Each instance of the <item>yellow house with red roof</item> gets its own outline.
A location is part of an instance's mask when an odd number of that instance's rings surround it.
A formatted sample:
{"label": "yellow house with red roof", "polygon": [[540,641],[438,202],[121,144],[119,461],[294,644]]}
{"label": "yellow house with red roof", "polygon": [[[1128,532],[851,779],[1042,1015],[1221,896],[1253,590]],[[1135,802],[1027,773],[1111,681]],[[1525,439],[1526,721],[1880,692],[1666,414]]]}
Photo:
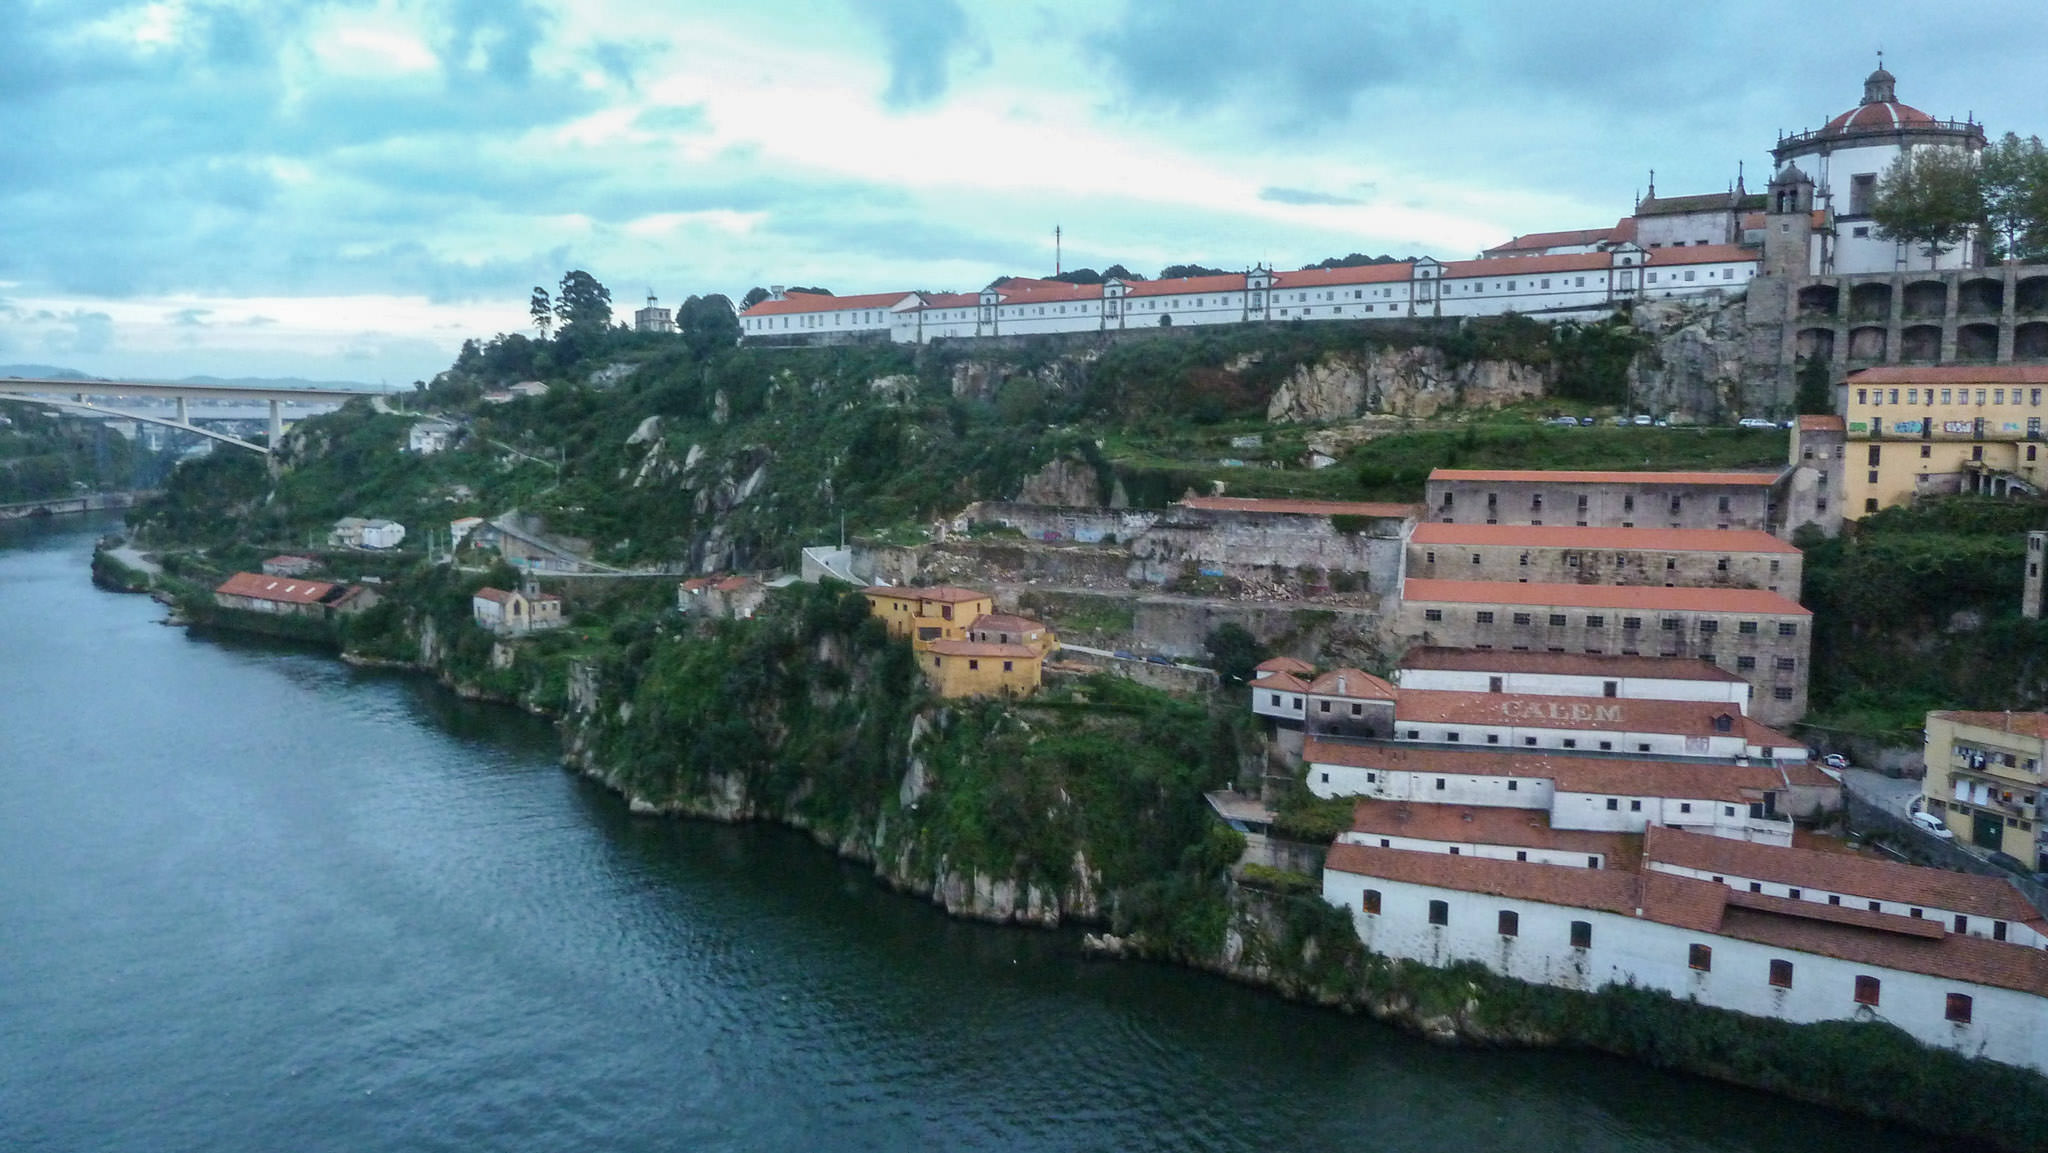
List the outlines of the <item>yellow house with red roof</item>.
{"label": "yellow house with red roof", "polygon": [[993,596],[983,591],[947,586],[919,588],[877,586],[864,590],[872,614],[883,620],[891,636],[910,639],[921,668],[942,697],[1028,695],[1041,684],[1043,659],[1057,644],[1054,634],[1041,622],[1015,615],[993,613]]}

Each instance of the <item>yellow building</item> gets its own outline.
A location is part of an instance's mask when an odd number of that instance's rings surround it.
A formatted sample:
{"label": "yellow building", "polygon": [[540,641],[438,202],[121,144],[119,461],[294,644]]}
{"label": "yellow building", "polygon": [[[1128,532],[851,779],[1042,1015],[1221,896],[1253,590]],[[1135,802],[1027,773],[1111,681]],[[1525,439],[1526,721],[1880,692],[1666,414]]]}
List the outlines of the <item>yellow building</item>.
{"label": "yellow building", "polygon": [[1041,680],[1042,657],[1025,645],[942,639],[917,643],[919,661],[939,694],[944,697],[1003,695],[1023,696],[1035,691]]}
{"label": "yellow building", "polygon": [[994,611],[991,594],[974,590],[945,586],[920,588],[875,586],[864,590],[873,614],[883,619],[891,637],[907,637],[918,641],[966,639],[968,626],[981,617]]}
{"label": "yellow building", "polygon": [[1926,812],[1943,818],[1959,840],[2011,855],[2033,869],[2047,869],[2037,834],[2043,787],[2042,766],[2048,759],[2048,713],[1936,711],[1928,713],[1925,725],[1923,806]]}
{"label": "yellow building", "polygon": [[1842,466],[1843,516],[1852,520],[1932,493],[1979,492],[1996,495],[2048,490],[2048,459],[2043,459],[2043,418],[2048,415],[2048,365],[1925,366],[1891,365],[1852,372],[1846,381],[1847,454]]}

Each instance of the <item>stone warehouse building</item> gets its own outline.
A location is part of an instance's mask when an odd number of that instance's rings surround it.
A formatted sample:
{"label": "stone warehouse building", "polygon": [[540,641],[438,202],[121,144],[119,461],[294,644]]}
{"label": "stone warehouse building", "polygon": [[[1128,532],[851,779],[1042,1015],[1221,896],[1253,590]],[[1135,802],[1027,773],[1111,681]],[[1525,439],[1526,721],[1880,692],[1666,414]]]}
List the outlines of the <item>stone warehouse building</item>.
{"label": "stone warehouse building", "polygon": [[1466,649],[1701,658],[1748,681],[1755,688],[1753,714],[1767,724],[1786,724],[1799,718],[1806,709],[1812,613],[1781,594],[1749,589],[1654,587],[1412,579],[1406,581],[1397,631],[1411,644]]}
{"label": "stone warehouse building", "polygon": [[1746,680],[1705,660],[1621,655],[1419,647],[1403,655],[1393,678],[1397,686],[1408,689],[1621,699],[1710,701],[1724,703],[1747,715],[1754,690]]}
{"label": "stone warehouse building", "polygon": [[1658,472],[1435,469],[1427,480],[1424,519],[1439,524],[1505,525],[1778,531],[1779,495],[1788,484],[1790,469],[1777,472]]}
{"label": "stone warehouse building", "polygon": [[1760,588],[1797,600],[1801,584],[1801,552],[1769,533],[1749,529],[1731,530],[1423,523],[1416,526],[1409,538],[1404,573],[1410,578],[1575,584]]}

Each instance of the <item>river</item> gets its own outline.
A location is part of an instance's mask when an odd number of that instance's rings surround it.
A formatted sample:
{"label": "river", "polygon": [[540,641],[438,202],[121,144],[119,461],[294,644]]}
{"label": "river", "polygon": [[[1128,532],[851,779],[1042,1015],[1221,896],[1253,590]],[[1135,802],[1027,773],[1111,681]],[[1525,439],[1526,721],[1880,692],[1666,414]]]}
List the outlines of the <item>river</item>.
{"label": "river", "polygon": [[1588,1055],[1453,1050],[1188,971],[1080,958],[1075,935],[957,923],[783,830],[632,818],[618,799],[559,769],[551,726],[507,709],[466,704],[418,677],[357,671],[308,648],[208,637],[162,626],[160,605],[93,589],[86,570],[103,518],[0,526],[0,1142],[9,1151],[783,1150],[1001,1149],[1005,1150],[1768,1151],[1934,1150],[1938,1144],[1765,1096]]}

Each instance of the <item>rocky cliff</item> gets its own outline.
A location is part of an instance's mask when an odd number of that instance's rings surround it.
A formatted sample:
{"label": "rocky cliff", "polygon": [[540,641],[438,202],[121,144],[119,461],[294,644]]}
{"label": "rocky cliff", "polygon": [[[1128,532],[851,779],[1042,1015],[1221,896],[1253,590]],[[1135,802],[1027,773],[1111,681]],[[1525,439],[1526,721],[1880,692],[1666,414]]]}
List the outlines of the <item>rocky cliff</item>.
{"label": "rocky cliff", "polygon": [[1730,300],[1654,300],[1641,303],[1634,309],[1634,324],[1651,344],[1630,363],[1628,374],[1629,399],[1635,411],[1700,423],[1725,423],[1746,415],[1769,413],[1774,397],[1746,395],[1744,383],[1750,335],[1744,298],[1737,296]]}
{"label": "rocky cliff", "polygon": [[1428,347],[1388,348],[1359,353],[1332,352],[1298,368],[1282,382],[1268,405],[1267,418],[1275,422],[1327,422],[1378,413],[1426,419],[1448,408],[1495,408],[1544,395],[1546,383],[1542,370],[1529,364],[1491,359],[1451,364],[1440,350]]}

